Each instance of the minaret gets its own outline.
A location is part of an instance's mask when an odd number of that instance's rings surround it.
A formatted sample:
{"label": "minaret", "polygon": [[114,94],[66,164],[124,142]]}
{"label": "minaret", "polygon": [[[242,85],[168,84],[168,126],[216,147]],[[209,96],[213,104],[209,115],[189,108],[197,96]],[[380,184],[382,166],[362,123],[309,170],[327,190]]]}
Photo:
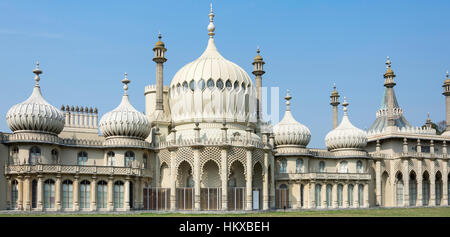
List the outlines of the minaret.
{"label": "minaret", "polygon": [[444,90],[443,95],[445,96],[446,110],[446,128],[445,132],[450,131],[450,82],[449,73],[447,70],[446,75],[446,79],[444,82],[443,86]]}
{"label": "minaret", "polygon": [[153,49],[155,56],[153,60],[156,64],[156,104],[155,109],[158,110],[162,111],[164,110],[163,101],[163,65],[167,60],[164,55],[167,50],[164,44],[161,40],[162,36],[161,37],[161,33],[159,33],[158,38],[159,39],[156,43],[154,48]]}
{"label": "minaret", "polygon": [[394,131],[395,124],[393,111],[394,105],[394,91],[393,87],[397,84],[394,81],[395,74],[391,68],[391,62],[389,56],[387,58],[386,65],[387,67],[386,72],[384,75],[385,80],[384,85],[386,87],[387,99],[387,130],[390,131]]}
{"label": "minaret", "polygon": [[337,127],[338,125],[338,105],[340,104],[339,100],[339,96],[340,97],[338,92],[336,89],[336,85],[334,84],[333,90],[330,97],[331,98],[331,102],[330,105],[332,105],[333,119],[333,129]]}
{"label": "minaret", "polygon": [[263,66],[265,63],[261,55],[260,56],[260,51],[259,46],[257,50],[257,54],[255,57],[253,63],[252,61],[252,65],[254,65],[254,69],[252,73],[255,75],[255,79],[257,102],[257,119],[258,121],[262,119],[262,75],[266,72],[263,70]]}
{"label": "minaret", "polygon": [[426,121],[426,125],[425,123],[427,129],[432,129],[432,123],[430,117],[430,113],[428,112]]}

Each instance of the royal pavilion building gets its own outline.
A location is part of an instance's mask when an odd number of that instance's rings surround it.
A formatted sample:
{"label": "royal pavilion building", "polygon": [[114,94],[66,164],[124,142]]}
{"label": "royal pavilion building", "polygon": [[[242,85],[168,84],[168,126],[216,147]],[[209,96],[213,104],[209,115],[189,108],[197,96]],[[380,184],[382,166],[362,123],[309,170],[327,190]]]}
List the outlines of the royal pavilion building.
{"label": "royal pavilion building", "polygon": [[[242,68],[221,55],[215,44],[214,12],[209,12],[208,39],[206,49],[198,58],[179,69],[167,86],[163,79],[166,48],[160,35],[153,49],[156,66],[156,85],[145,86],[145,114],[133,108],[133,94],[137,93],[126,73],[122,78],[123,95],[117,107],[98,118],[98,108],[64,105],[58,108],[47,102],[41,90],[40,76],[43,72],[38,62],[33,72],[35,81],[31,94],[26,100],[11,107],[5,117],[11,132],[0,133],[0,209],[23,211],[86,211],[171,210],[232,210],[307,209],[430,206],[448,206],[449,176],[447,143],[450,139],[450,80],[448,73],[443,87],[446,100],[447,131],[439,135],[428,118],[424,126],[414,127],[406,119],[394,93],[395,75],[388,57],[384,81],[385,92],[372,126],[365,132],[351,123],[352,111],[345,97],[342,103],[343,116],[339,119],[340,96],[335,86],[330,96],[331,100],[333,128],[324,139],[325,149],[308,148],[311,137],[310,129],[290,112],[301,104],[286,91],[286,106],[282,120],[273,126],[262,118],[262,79],[265,64],[259,50],[252,63],[254,79]],[[110,98],[119,101],[119,94]]]}

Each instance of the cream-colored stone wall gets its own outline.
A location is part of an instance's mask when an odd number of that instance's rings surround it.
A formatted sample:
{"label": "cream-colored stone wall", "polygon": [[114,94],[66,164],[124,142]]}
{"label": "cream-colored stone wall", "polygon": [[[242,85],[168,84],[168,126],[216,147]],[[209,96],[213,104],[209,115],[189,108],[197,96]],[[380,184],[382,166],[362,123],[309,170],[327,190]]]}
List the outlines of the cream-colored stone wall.
{"label": "cream-colored stone wall", "polygon": [[1,165],[0,174],[0,210],[6,209],[7,192],[7,183],[6,179],[4,175],[4,171],[3,166],[7,161],[8,155],[8,149],[6,145],[2,144],[0,144],[0,167]]}

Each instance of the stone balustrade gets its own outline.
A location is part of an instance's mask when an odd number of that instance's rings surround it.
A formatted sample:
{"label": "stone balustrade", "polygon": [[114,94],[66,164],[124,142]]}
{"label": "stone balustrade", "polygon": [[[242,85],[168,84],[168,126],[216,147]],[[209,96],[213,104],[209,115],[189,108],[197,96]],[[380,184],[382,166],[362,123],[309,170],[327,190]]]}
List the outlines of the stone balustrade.
{"label": "stone balustrade", "polygon": [[311,173],[284,173],[276,174],[276,179],[279,180],[301,180],[299,179],[306,180],[354,180],[367,181],[371,179],[371,175],[367,173],[342,173],[315,172]]}

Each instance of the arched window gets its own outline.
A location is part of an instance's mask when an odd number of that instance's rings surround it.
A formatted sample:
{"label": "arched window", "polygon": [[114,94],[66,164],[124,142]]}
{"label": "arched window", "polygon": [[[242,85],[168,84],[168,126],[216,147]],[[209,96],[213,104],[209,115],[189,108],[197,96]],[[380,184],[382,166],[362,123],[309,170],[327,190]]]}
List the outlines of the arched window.
{"label": "arched window", "polygon": [[97,184],[97,207],[100,208],[106,208],[107,206],[107,182],[103,181],[99,181]]}
{"label": "arched window", "polygon": [[127,151],[125,154],[125,159],[124,163],[126,167],[131,167],[134,161],[135,157],[134,152],[130,151]]}
{"label": "arched window", "polygon": [[348,173],[348,162],[346,161],[342,161],[341,163],[340,161],[339,172],[342,173]]}
{"label": "arched window", "polygon": [[18,197],[18,182],[17,180],[13,180],[12,182],[11,191],[11,209],[16,209],[17,207],[16,208]]}
{"label": "arched window", "polygon": [[397,206],[403,206],[403,192],[404,184],[402,178],[402,174],[400,173],[398,173],[396,179],[396,202]]}
{"label": "arched window", "polygon": [[88,156],[87,153],[88,152],[82,151],[78,153],[77,161],[78,165],[86,165],[87,163]]}
{"label": "arched window", "polygon": [[[194,183],[193,176],[190,174],[189,174],[186,181],[187,187],[194,187]],[[229,186],[231,187],[235,187],[236,185],[235,186],[235,181],[232,177],[229,181]],[[233,186],[230,186],[231,185]]]}
{"label": "arched window", "polygon": [[356,165],[356,169],[357,173],[362,173],[363,171],[363,167],[362,162],[358,160]]}
{"label": "arched window", "polygon": [[325,172],[325,162],[324,161],[320,161],[319,164],[319,172]]}
{"label": "arched window", "polygon": [[441,172],[438,172],[435,177],[435,205],[439,206],[441,204],[442,194],[442,177],[440,173]]}
{"label": "arched window", "polygon": [[428,173],[424,173],[423,175],[422,188],[423,202],[423,206],[428,206],[429,202],[430,194],[430,184],[429,177]]}
{"label": "arched window", "polygon": [[315,206],[317,207],[321,206],[321,192],[322,186],[320,184],[316,184],[315,187]]}
{"label": "arched window", "polygon": [[296,172],[298,173],[302,173],[303,171],[303,160],[301,159],[297,159],[296,162]]}
{"label": "arched window", "polygon": [[338,206],[341,207],[343,206],[343,186],[342,184],[338,184],[337,189],[337,196]]}
{"label": "arched window", "polygon": [[417,182],[415,173],[412,172],[410,175],[409,186],[409,192],[410,204],[411,206],[415,206],[416,205],[417,195]]}
{"label": "arched window", "polygon": [[358,184],[358,204],[359,206],[363,206],[364,196],[364,187],[361,183],[359,186]]}
{"label": "arched window", "polygon": [[144,154],[143,157],[143,164],[145,169],[148,168],[148,158],[147,154]]}
{"label": "arched window", "polygon": [[14,164],[18,164],[19,162],[19,149],[16,145],[15,147],[13,147],[11,156],[12,158],[13,165]]}
{"label": "arched window", "polygon": [[40,160],[41,155],[41,151],[39,147],[38,147],[35,146],[30,149],[29,160],[29,164],[33,165],[37,164]]}
{"label": "arched window", "polygon": [[38,192],[37,187],[38,184],[37,180],[34,179],[32,182],[32,191],[31,189],[32,193],[31,192],[32,196],[32,201],[31,206],[32,204],[32,208],[36,208],[37,206],[37,190]]}
{"label": "arched window", "polygon": [[211,79],[210,78],[207,82],[207,87],[211,90],[215,89],[214,88],[214,81]]}
{"label": "arched window", "polygon": [[64,181],[63,182],[63,198],[62,207],[65,208],[72,208],[73,198],[73,182],[70,180],[66,180]]}
{"label": "arched window", "polygon": [[59,154],[57,149],[53,149],[51,152],[52,162],[54,164],[58,164]]}
{"label": "arched window", "polygon": [[121,181],[116,181],[114,184],[114,208],[123,208],[124,206],[124,183]]}
{"label": "arched window", "polygon": [[54,208],[55,206],[55,181],[50,179],[44,182],[44,207],[47,208]]}
{"label": "arched window", "polygon": [[280,173],[287,173],[286,169],[287,167],[287,161],[284,159],[283,158],[280,162]]}
{"label": "arched window", "polygon": [[188,87],[188,84],[185,80],[182,85],[183,87],[183,91],[187,91]]}
{"label": "arched window", "polygon": [[191,80],[189,84],[189,86],[192,92],[193,91],[195,90],[195,81],[193,80]]}
{"label": "arched window", "polygon": [[229,91],[230,90],[233,88],[231,81],[228,79],[226,82],[226,87]]}
{"label": "arched window", "polygon": [[86,208],[90,208],[90,183],[88,180],[84,180],[80,182],[80,196],[79,200],[80,206],[81,209]]}
{"label": "arched window", "polygon": [[220,90],[222,90],[224,87],[223,81],[220,79],[218,79],[216,83],[217,88]]}
{"label": "arched window", "polygon": [[239,84],[236,80],[234,83],[234,87],[235,91],[238,91],[239,89]]}
{"label": "arched window", "polygon": [[353,189],[355,187],[351,184],[349,184],[348,187],[347,198],[348,196],[348,204],[349,206],[353,206],[354,201],[353,198]]}
{"label": "arched window", "polygon": [[198,83],[198,87],[201,91],[202,90],[205,88],[205,82],[202,78]]}
{"label": "arched window", "polygon": [[110,150],[107,154],[107,165],[110,166],[114,166],[115,164],[115,153],[111,151]]}
{"label": "arched window", "polygon": [[332,185],[330,184],[329,183],[326,187],[326,199],[327,207],[331,207],[332,205]]}

